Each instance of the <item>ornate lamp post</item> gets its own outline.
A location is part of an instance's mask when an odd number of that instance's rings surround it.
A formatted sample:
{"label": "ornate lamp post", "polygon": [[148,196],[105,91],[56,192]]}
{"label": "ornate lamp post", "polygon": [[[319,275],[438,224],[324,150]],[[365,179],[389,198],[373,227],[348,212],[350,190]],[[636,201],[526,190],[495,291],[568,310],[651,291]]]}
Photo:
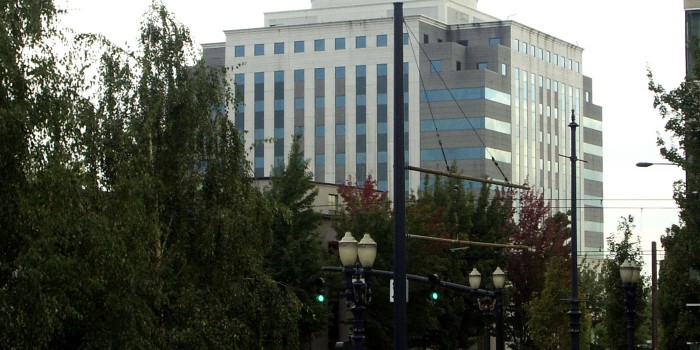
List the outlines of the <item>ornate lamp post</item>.
{"label": "ornate lamp post", "polygon": [[620,274],[623,285],[624,300],[626,320],[627,350],[634,350],[634,328],[635,306],[636,286],[640,273],[640,268],[633,262],[627,260],[620,266]]}
{"label": "ornate lamp post", "polygon": [[345,294],[348,308],[350,308],[353,314],[353,324],[351,338],[353,344],[353,348],[357,350],[363,349],[363,345],[365,337],[364,334],[363,318],[364,312],[371,299],[371,288],[370,280],[372,268],[376,258],[377,248],[376,242],[371,238],[369,234],[365,234],[359,244],[354,238],[350,232],[346,232],[344,237],[339,243],[339,256],[344,268],[343,271],[346,277],[346,289]]}
{"label": "ornate lamp post", "polygon": [[[493,281],[495,289],[495,298],[493,299],[488,295],[481,297],[476,297],[476,305],[482,313],[484,321],[483,340],[482,338],[483,350],[488,350],[490,347],[490,326],[489,317],[492,311],[496,310],[496,344],[497,350],[504,350],[503,320],[502,289],[505,283],[506,277],[505,273],[498,266],[493,275]],[[469,283],[472,290],[472,296],[474,296],[474,291],[478,290],[481,282],[481,274],[475,267],[469,275]]]}

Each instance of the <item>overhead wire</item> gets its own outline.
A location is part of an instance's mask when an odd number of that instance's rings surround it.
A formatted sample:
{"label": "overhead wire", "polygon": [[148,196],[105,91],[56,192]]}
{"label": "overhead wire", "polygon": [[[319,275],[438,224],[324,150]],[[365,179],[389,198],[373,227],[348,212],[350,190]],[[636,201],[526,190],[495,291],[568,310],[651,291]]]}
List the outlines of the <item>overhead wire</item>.
{"label": "overhead wire", "polygon": [[[466,121],[474,132],[475,135],[480,143],[484,148],[485,152],[489,155],[493,163],[499,172],[503,176],[505,183],[511,183],[503,171],[493,155],[489,150],[482,138],[479,134],[469,118],[467,117],[466,113],[455,97],[450,87],[449,87],[439,71],[435,71],[440,81],[449,93],[450,97],[455,104]],[[418,39],[404,19],[404,26],[412,37],[414,38],[419,48],[430,64],[433,68],[433,61],[425,49],[420,43]],[[415,56],[415,52],[412,43],[414,41],[408,40],[414,54],[414,59],[416,64],[419,64],[418,60]],[[437,126],[431,109],[429,107],[432,119],[437,131]],[[419,68],[418,70],[422,86],[424,87],[423,82],[422,75]],[[423,88],[424,92],[429,106],[429,99],[427,95],[427,91]],[[440,140],[439,142],[444,157],[444,149],[442,149],[442,144]],[[446,157],[444,162],[447,162]]]}

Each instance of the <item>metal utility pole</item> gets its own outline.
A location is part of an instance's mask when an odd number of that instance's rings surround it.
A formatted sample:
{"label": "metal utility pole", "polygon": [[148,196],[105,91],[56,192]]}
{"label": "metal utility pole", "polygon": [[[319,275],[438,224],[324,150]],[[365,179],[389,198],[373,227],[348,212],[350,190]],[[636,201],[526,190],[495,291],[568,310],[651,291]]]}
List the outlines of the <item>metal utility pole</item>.
{"label": "metal utility pole", "polygon": [[393,188],[394,198],[393,208],[394,224],[394,305],[393,349],[407,350],[406,270],[406,247],[405,224],[405,175],[404,138],[404,91],[403,44],[403,2],[394,2],[394,112],[394,162],[393,166],[394,176]]}
{"label": "metal utility pole", "polygon": [[658,350],[658,341],[657,324],[658,312],[657,289],[657,248],[656,241],[652,241],[652,247],[651,268],[652,266],[651,297],[652,307],[651,314],[652,312],[651,321],[651,350]]}
{"label": "metal utility pole", "polygon": [[579,350],[580,346],[580,321],[581,313],[579,308],[578,287],[578,273],[577,234],[578,236],[577,223],[577,166],[578,160],[576,148],[576,129],[578,125],[575,121],[575,116],[573,108],[572,110],[570,127],[571,129],[571,156],[569,157],[571,162],[571,219],[572,217],[571,227],[571,297],[569,302],[571,306],[568,314],[570,318],[569,329],[571,336],[571,350]]}

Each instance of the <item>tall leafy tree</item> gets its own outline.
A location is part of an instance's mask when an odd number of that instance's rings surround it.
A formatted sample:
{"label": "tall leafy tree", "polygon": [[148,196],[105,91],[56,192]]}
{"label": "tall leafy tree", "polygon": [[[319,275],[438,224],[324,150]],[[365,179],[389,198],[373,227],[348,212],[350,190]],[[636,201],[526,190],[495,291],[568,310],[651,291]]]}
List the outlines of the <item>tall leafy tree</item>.
{"label": "tall leafy tree", "polygon": [[508,280],[512,283],[512,287],[509,291],[510,301],[508,316],[510,338],[518,348],[529,349],[534,347],[534,342],[527,323],[530,318],[530,303],[544,288],[547,263],[554,257],[561,257],[564,262],[568,261],[569,243],[568,217],[562,213],[552,213],[549,203],[545,202],[542,195],[530,190],[520,193],[519,199],[520,209],[519,219],[513,229],[510,241],[515,244],[524,245],[529,249],[511,251],[508,260]]}
{"label": "tall leafy tree", "polygon": [[[351,232],[356,239],[360,240],[366,232],[377,242],[377,257],[374,265],[374,269],[392,270],[393,240],[391,222],[391,208],[388,199],[388,193],[377,190],[377,181],[370,175],[364,181],[356,182],[350,177],[337,189],[343,205],[338,220],[333,223],[333,227],[337,233],[337,238],[341,239],[345,232]],[[375,277],[372,282],[372,302],[365,313],[366,345],[371,348],[391,348],[391,325],[392,305],[388,303],[389,297],[388,281]],[[337,286],[344,290],[345,286]]]}
{"label": "tall leafy tree", "polygon": [[272,224],[273,234],[271,247],[266,255],[265,262],[265,269],[274,280],[283,284],[293,291],[301,303],[301,317],[299,321],[299,328],[303,343],[310,343],[312,333],[319,330],[326,324],[328,314],[326,306],[314,301],[315,279],[319,277],[323,259],[322,246],[317,231],[321,218],[314,207],[314,201],[319,191],[313,182],[313,173],[308,170],[309,161],[303,158],[303,151],[299,135],[293,137],[292,146],[286,162],[275,167],[272,172],[270,188],[266,194],[273,204],[274,210]]}
{"label": "tall leafy tree", "polygon": [[[620,335],[626,334],[626,324],[624,298],[621,278],[619,270],[623,262],[627,260],[633,261],[641,267],[643,263],[639,239],[632,241],[634,225],[633,217],[629,216],[620,220],[618,227],[619,235],[612,235],[607,238],[609,252],[612,254],[611,259],[605,261],[601,272],[603,277],[604,291],[605,296],[603,301],[604,311],[602,318],[600,342],[606,349],[627,349],[627,338]],[[649,338],[648,327],[648,299],[649,295],[648,278],[641,277],[636,286],[635,303],[636,314],[635,321],[635,344],[645,344]]]}
{"label": "tall leafy tree", "polygon": [[[700,342],[700,317],[693,313],[699,311],[690,309],[685,304],[700,302],[700,278],[697,277],[700,270],[700,248],[697,243],[700,239],[700,199],[698,195],[700,188],[700,164],[697,160],[700,156],[700,88],[695,80],[687,79],[674,89],[668,90],[655,82],[649,71],[649,88],[654,94],[654,106],[666,121],[665,130],[670,133],[669,139],[658,138],[657,144],[663,157],[684,169],[686,173],[685,181],[678,181],[674,186],[674,196],[680,209],[680,223],[669,228],[661,240],[665,253],[665,258],[659,273],[659,303],[661,331],[661,346],[666,349],[688,349],[688,341]],[[694,55],[698,56],[698,46],[696,41],[689,46],[694,50]],[[697,65],[693,68],[698,71]]]}
{"label": "tall leafy tree", "polygon": [[[161,4],[154,3],[143,25],[139,51],[129,52],[113,46],[92,46],[61,59],[48,48],[58,40],[49,36],[55,9],[50,1],[4,2],[2,40],[10,50],[1,52],[3,88],[1,132],[16,143],[2,145],[2,192],[10,199],[1,204],[4,243],[0,265],[0,347],[14,348],[299,348],[298,320],[300,316],[298,299],[268,276],[263,269],[263,256],[271,241],[271,228],[259,223],[271,220],[271,212],[262,194],[252,185],[239,133],[227,119],[225,107],[235,105],[226,86],[225,74],[194,61],[188,31],[174,20]],[[85,80],[79,57],[91,57],[96,52],[104,52],[99,63],[100,81]],[[94,37],[82,37],[87,45],[99,41]]]}

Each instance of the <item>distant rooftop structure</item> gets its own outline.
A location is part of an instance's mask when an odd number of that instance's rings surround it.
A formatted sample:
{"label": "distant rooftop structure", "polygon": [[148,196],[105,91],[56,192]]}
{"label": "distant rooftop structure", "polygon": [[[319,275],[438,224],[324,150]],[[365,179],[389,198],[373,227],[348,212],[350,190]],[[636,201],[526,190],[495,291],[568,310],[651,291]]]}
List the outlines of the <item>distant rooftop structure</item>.
{"label": "distant rooftop structure", "polygon": [[[265,27],[288,25],[294,25],[361,20],[380,18],[393,18],[393,1],[387,0],[311,0],[312,9],[297,10],[265,13]],[[404,0],[404,16],[422,15],[446,24],[459,24],[490,21],[497,21],[497,18],[477,10],[477,0]]]}

